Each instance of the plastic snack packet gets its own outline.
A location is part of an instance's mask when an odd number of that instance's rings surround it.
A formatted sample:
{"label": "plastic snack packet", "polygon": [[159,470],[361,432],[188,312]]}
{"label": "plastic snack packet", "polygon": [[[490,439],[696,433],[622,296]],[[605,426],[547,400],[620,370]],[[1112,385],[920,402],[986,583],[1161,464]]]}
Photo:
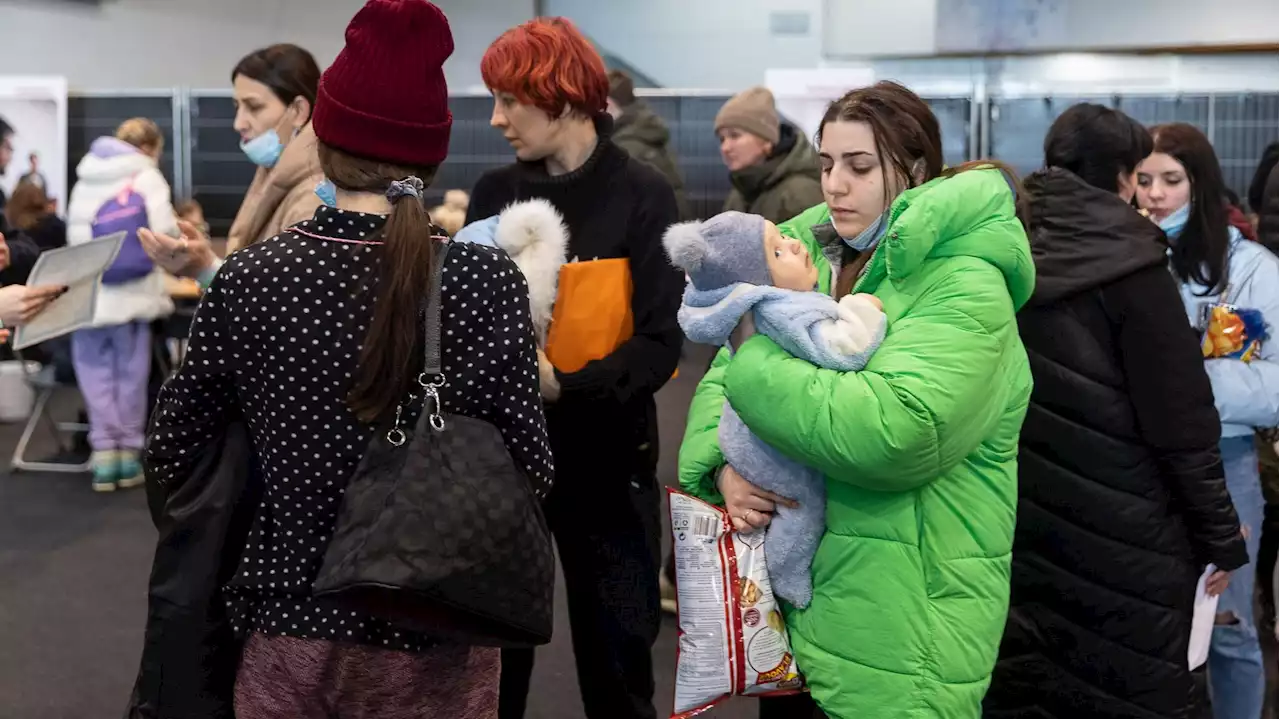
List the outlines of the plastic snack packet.
{"label": "plastic snack packet", "polygon": [[675,561],[680,633],[678,648],[673,719],[684,719],[701,713],[732,696],[775,696],[803,692],[803,680],[796,666],[785,624],[769,583],[764,552],[764,533],[741,534],[734,531],[726,511],[677,490],[668,489]]}
{"label": "plastic snack packet", "polygon": [[1205,358],[1229,358],[1248,362],[1255,356],[1267,334],[1265,321],[1261,312],[1254,309],[1246,309],[1224,304],[1215,304],[1206,308],[1205,329],[1202,339],[1202,353]]}

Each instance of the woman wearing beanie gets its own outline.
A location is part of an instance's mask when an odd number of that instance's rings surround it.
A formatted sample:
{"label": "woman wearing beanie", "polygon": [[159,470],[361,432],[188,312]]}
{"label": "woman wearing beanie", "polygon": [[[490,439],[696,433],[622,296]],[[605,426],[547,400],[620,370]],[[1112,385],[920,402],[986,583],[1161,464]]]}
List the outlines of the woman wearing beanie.
{"label": "woman wearing beanie", "polygon": [[807,138],[803,137],[795,126],[780,120],[772,93],[764,87],[754,87],[737,94],[725,103],[715,118],[715,131],[719,140],[722,158],[730,173],[732,189],[724,207],[725,212],[734,210],[760,215],[777,225],[822,202],[818,158]]}
{"label": "woman wearing beanie", "polygon": [[[333,203],[277,237],[231,255],[208,289],[192,326],[191,344],[183,366],[162,391],[149,446],[148,475],[163,485],[178,486],[192,471],[199,453],[235,417],[245,417],[256,452],[264,493],[236,574],[227,587],[232,625],[247,641],[236,682],[235,712],[239,719],[306,719],[326,717],[494,717],[498,698],[499,650],[457,645],[312,597],[311,589],[333,533],[344,490],[371,439],[398,419],[397,409],[411,402],[422,366],[405,360],[422,354],[421,308],[427,295],[434,260],[445,249],[422,204],[422,191],[446,156],[451,123],[442,64],[453,51],[452,35],[442,11],[424,0],[370,0],[348,26],[345,47],[321,80],[314,121],[320,162],[331,186]],[[441,278],[442,369],[449,382],[439,390],[442,412],[480,418],[497,426],[510,453],[538,496],[546,496],[552,471],[538,393],[537,362],[525,285],[516,266],[503,255],[474,245],[450,247]]]}
{"label": "woman wearing beanie", "polygon": [[[560,212],[570,236],[544,359],[543,390],[558,482],[546,505],[548,523],[557,540],[568,595],[576,661],[586,714],[591,719],[654,718],[651,649],[659,631],[660,499],[656,476],[658,441],[654,395],[676,370],[683,338],[675,318],[684,281],[669,263],[661,243],[666,228],[679,220],[673,189],[656,170],[632,158],[610,140],[612,121],[606,111],[608,86],[603,62],[591,44],[564,18],[538,18],[506,32],[486,51],[480,70],[495,99],[491,124],[512,144],[517,162],[483,175],[473,189],[467,223],[493,216],[516,199],[545,198]],[[502,716],[523,717],[534,652],[504,651]]]}
{"label": "woman wearing beanie", "polygon": [[768,526],[775,501],[725,463],[717,438],[725,399],[755,436],[793,460],[820,471],[826,477],[826,529],[812,564],[813,601],[803,610],[787,606],[785,616],[798,663],[811,695],[761,701],[762,718],[907,719],[978,717],[1006,618],[1017,491],[1016,464],[1019,432],[1031,392],[1031,377],[1014,314],[1033,292],[1034,270],[1010,175],[987,160],[943,170],[939,124],[924,101],[900,84],[883,82],[851,92],[830,105],[818,130],[825,202],[779,228],[804,243],[820,269],[819,288],[841,298],[852,292],[875,294],[888,318],[887,337],[862,371],[826,370],[794,357],[764,335],[738,341],[732,359],[723,351],[696,390],[680,455],[680,479],[685,490],[724,505],[731,516],[756,527]]}
{"label": "woman wearing beanie", "polygon": [[1264,505],[1254,430],[1275,427],[1280,419],[1280,358],[1276,334],[1280,324],[1280,277],[1276,257],[1258,243],[1248,241],[1227,220],[1220,163],[1207,137],[1191,124],[1177,123],[1150,128],[1155,150],[1139,165],[1137,199],[1170,240],[1170,270],[1179,282],[1182,303],[1189,323],[1200,333],[1205,332],[1210,314],[1228,309],[1260,313],[1267,332],[1253,352],[1242,356],[1216,351],[1212,346],[1204,363],[1222,425],[1219,446],[1225,467],[1226,485],[1245,533],[1249,564],[1235,572],[1220,600],[1208,660],[1214,716],[1218,719],[1251,719],[1262,711],[1266,689],[1266,677],[1254,614],[1255,563],[1259,554]]}
{"label": "woman wearing beanie", "polygon": [[113,265],[104,276],[91,325],[71,336],[72,359],[89,419],[94,491],[105,492],[141,485],[144,481],[140,453],[143,449],[152,358],[151,322],[174,311],[162,274],[142,252],[136,236],[143,227],[171,233],[176,227],[169,185],[156,165],[165,144],[159,127],[150,119],[134,118],[124,122],[113,137],[98,137],[77,167],[77,181],[71,192],[68,210],[67,243],[73,246],[122,231],[128,234]]}
{"label": "woman wearing beanie", "polygon": [[1187,663],[1196,583],[1209,563],[1219,568],[1209,586],[1215,593],[1247,558],[1218,453],[1219,425],[1198,342],[1189,331],[1168,269],[1164,233],[1133,209],[1137,166],[1153,148],[1147,129],[1121,112],[1096,104],[1078,104],[1057,117],[1045,139],[1045,168],[1027,179],[1037,286],[1018,318],[1035,385],[1019,448],[1019,511],[1012,566],[1012,603],[997,666],[984,705],[986,719],[1059,718],[1122,716],[1149,719],[1194,716],[1195,683]]}

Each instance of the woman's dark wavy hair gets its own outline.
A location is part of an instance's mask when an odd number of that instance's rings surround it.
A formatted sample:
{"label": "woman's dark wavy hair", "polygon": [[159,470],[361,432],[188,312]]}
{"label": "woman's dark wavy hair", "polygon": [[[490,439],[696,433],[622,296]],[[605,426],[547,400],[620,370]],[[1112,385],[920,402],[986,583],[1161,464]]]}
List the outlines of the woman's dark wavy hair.
{"label": "woman's dark wavy hair", "polygon": [[1154,126],[1150,130],[1156,152],[1168,154],[1178,161],[1184,169],[1191,187],[1189,215],[1185,229],[1172,245],[1171,262],[1175,274],[1184,282],[1193,282],[1207,287],[1204,296],[1220,293],[1226,287],[1229,241],[1227,205],[1224,201],[1226,191],[1219,161],[1209,139],[1197,128],[1184,122]]}
{"label": "woman's dark wavy hair", "polygon": [[316,102],[321,71],[311,53],[297,45],[283,43],[256,50],[243,57],[234,68],[230,78],[234,81],[237,76],[242,75],[265,85],[287,106],[298,97],[304,97],[313,111]]}
{"label": "woman's dark wavy hair", "polygon": [[[995,160],[977,160],[950,167],[944,167],[941,135],[938,120],[929,107],[918,95],[900,83],[889,81],[881,81],[871,86],[853,90],[828,105],[815,139],[820,146],[826,125],[835,122],[864,122],[871,128],[885,179],[886,203],[890,201],[891,178],[896,176],[908,189],[940,177],[949,177],[973,169],[997,169],[1004,173],[1013,193],[1018,215],[1025,229],[1028,217],[1022,189],[1015,170],[1006,164]],[[837,297],[849,293],[856,279],[855,273],[842,271],[837,281]],[[852,269],[853,265],[846,263],[846,267]]]}
{"label": "woman's dark wavy hair", "polygon": [[1044,162],[1046,167],[1058,167],[1075,174],[1091,186],[1113,193],[1119,192],[1119,174],[1132,174],[1140,162],[1152,153],[1154,145],[1151,135],[1142,125],[1122,112],[1098,104],[1080,103],[1069,108],[1054,121],[1044,140]]}

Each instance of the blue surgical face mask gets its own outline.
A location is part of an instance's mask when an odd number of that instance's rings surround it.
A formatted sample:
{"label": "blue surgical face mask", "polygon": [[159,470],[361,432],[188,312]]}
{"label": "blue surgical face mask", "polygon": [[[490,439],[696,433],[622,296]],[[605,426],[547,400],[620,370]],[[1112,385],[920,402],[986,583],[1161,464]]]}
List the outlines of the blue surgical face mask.
{"label": "blue surgical face mask", "polygon": [[1171,240],[1177,238],[1181,233],[1187,224],[1192,203],[1188,202],[1159,222],[1159,226]]}
{"label": "blue surgical face mask", "polygon": [[842,238],[847,245],[856,251],[864,252],[875,247],[889,228],[889,210],[886,210],[877,220],[853,238]]}
{"label": "blue surgical face mask", "polygon": [[331,207],[336,207],[336,187],[330,180],[326,178],[316,186],[315,193],[320,199],[324,205]]}
{"label": "blue surgical face mask", "polygon": [[252,140],[242,141],[240,148],[251,161],[258,166],[270,169],[276,165],[284,149],[283,145],[276,130],[270,129]]}

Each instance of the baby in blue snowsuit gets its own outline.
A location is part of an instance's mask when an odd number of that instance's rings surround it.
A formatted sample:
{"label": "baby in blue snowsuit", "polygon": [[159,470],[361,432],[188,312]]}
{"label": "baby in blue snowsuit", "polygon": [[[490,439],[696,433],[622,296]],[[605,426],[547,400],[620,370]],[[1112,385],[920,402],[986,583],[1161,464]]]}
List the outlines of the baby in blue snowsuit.
{"label": "baby in blue snowsuit", "polygon": [[[794,356],[824,368],[843,371],[862,370],[886,334],[886,318],[877,299],[869,295],[850,295],[838,301],[816,290],[818,271],[802,242],[782,236],[775,225],[758,216],[727,211],[702,223],[692,222],[672,226],[665,234],[664,245],[672,262],[690,277],[677,318],[688,339],[702,344],[725,345],[745,314],[751,311],[756,331],[771,338]],[[765,555],[774,594],[803,609],[812,599],[811,563],[825,528],[825,487],[821,473],[787,458],[753,435],[726,401],[718,434],[725,461],[753,485],[797,502],[797,509],[779,505],[765,537]]]}

